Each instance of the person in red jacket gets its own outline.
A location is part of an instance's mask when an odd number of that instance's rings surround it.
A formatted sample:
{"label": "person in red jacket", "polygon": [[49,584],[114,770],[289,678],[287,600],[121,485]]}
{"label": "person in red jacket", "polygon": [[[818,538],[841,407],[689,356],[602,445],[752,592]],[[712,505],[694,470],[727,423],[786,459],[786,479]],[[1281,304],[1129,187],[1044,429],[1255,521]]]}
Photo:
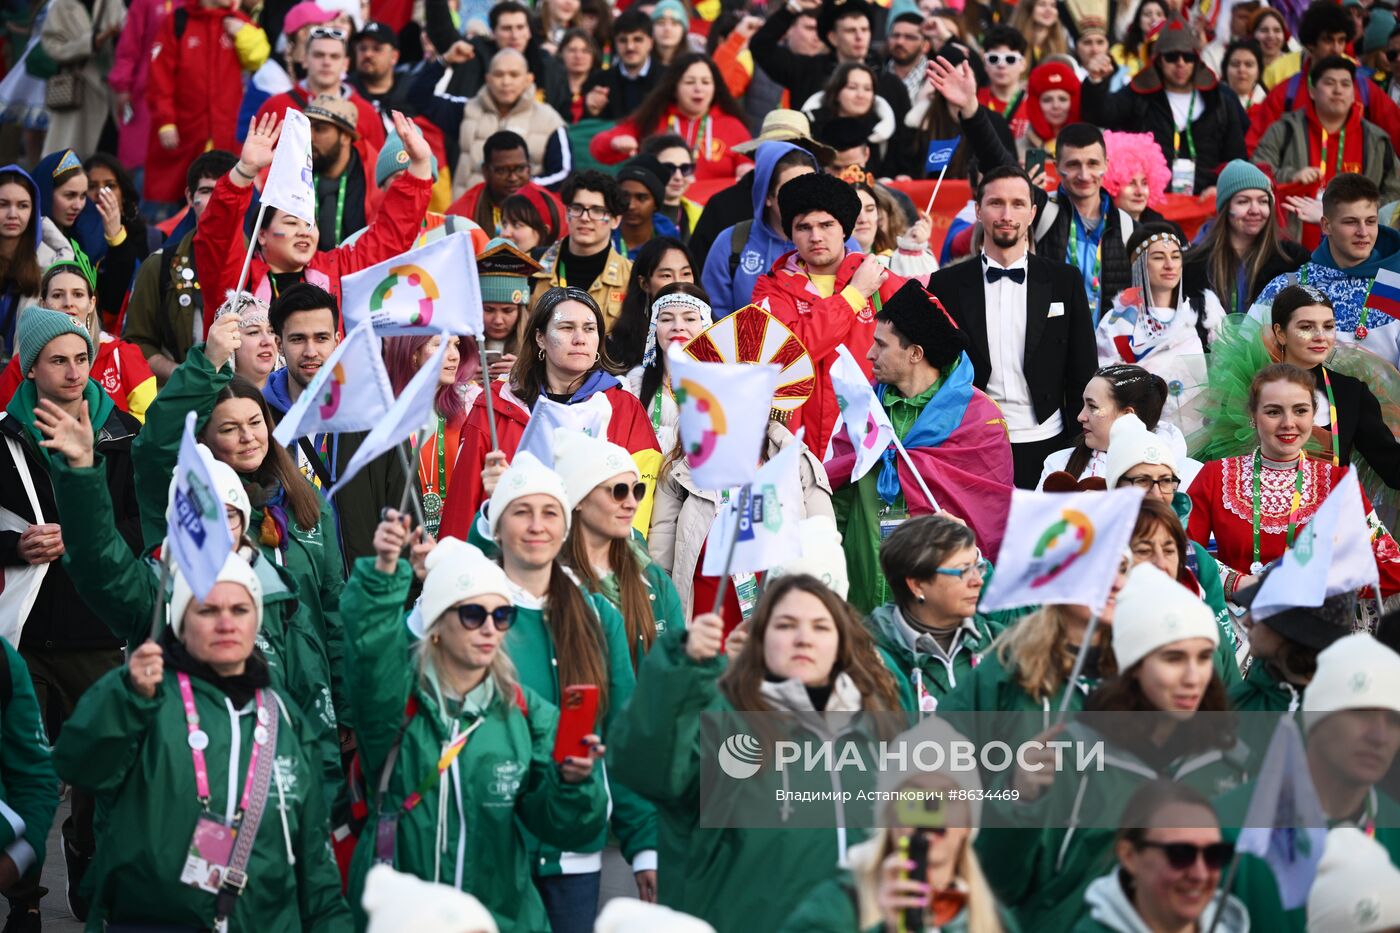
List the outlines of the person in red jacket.
{"label": "person in red jacket", "polygon": [[509,379],[490,382],[497,450],[492,449],[486,394],[477,395],[463,427],[454,478],[442,517],[439,535],[465,539],[486,496],[482,474],[487,467],[498,474],[515,454],[536,402],[542,396],[559,403],[599,414],[607,424],[606,438],[630,451],[647,491],[633,519],[633,527],[645,532],[649,526],[661,453],[649,416],[636,398],[607,370],[616,368],[605,352],[603,312],[585,290],[571,286],[550,289],[538,300],[526,330],[531,352],[520,352]]}
{"label": "person in red jacket", "polygon": [[349,66],[348,36],[343,30],[327,25],[313,27],[308,36],[305,53],[307,77],[289,91],[272,96],[262,104],[257,113],[259,119],[271,112],[281,119],[289,107],[304,111],[311,99],[324,94],[339,97],[352,103],[359,112],[357,128],[361,138],[355,142],[363,163],[373,165],[379,150],[383,147],[387,134],[383,122],[374,106],[343,80]]}
{"label": "person in red jacket", "polygon": [[495,236],[500,235],[501,207],[509,197],[519,194],[530,199],[550,229],[558,231],[555,241],[567,235],[567,214],[557,195],[535,183],[529,175],[530,156],[526,140],[515,131],[501,130],[488,137],[483,144],[483,181],[469,188],[444,213],[469,218]]}
{"label": "person in red jacket", "polygon": [[160,24],[152,50],[146,100],[151,112],[151,137],[147,150],[144,199],[167,203],[183,201],[186,170],[199,154],[210,149],[235,150],[237,119],[243,92],[243,71],[253,72],[267,60],[270,50],[266,34],[239,9],[238,0],[185,0]]}
{"label": "person in red jacket", "polygon": [[[268,208],[256,236],[258,251],[254,256],[245,288],[267,303],[287,286],[304,280],[330,291],[340,301],[340,278],[388,259],[411,248],[427,210],[432,188],[432,153],[417,127],[396,110],[393,114],[395,129],[409,158],[408,169],[389,186],[375,218],[354,241],[325,252],[317,252],[318,227],[277,208]],[[223,295],[237,284],[246,250],[240,231],[251,199],[253,179],[271,164],[280,130],[279,119],[274,113],[259,117],[247,136],[238,164],[214,187],[194,239],[195,265],[199,272],[201,289],[206,295]],[[203,333],[207,332],[219,303],[205,302]]]}
{"label": "person in red jacket", "polygon": [[833,175],[818,173],[791,178],[777,193],[783,232],[797,247],[779,258],[768,273],[756,280],[751,303],[762,305],[766,299],[769,312],[790,328],[807,349],[816,369],[815,386],[809,400],[792,415],[787,426],[795,434],[799,427],[806,427],[805,444],[815,452],[825,451],[840,411],[828,372],[837,359],[837,347],[844,344],[870,379],[873,375],[866,355],[873,341],[876,312],[907,280],[891,273],[874,256],[846,250],[845,242],[851,236],[862,205],[853,187]]}
{"label": "person in red jacket", "polygon": [[589,151],[598,161],[608,165],[616,164],[638,153],[642,140],[655,134],[672,133],[681,136],[692,153],[697,179],[732,179],[740,176],[754,165],[750,158],[734,151],[733,147],[752,138],[740,109],[729,92],[716,65],[703,54],[692,53],[677,58],[631,117],[618,123],[613,129],[593,137]]}

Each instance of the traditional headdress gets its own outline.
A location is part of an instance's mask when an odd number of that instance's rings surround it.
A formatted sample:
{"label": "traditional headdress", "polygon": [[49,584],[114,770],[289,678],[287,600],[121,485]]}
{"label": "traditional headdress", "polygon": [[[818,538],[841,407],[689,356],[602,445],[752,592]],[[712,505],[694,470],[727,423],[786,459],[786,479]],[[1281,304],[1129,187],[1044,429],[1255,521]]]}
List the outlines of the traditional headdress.
{"label": "traditional headdress", "polygon": [[700,315],[703,326],[707,328],[713,324],[713,313],[710,304],[699,297],[681,292],[672,292],[656,299],[652,304],[649,327],[642,362],[643,367],[650,367],[656,358],[657,352],[656,338],[657,320],[660,312],[667,308],[684,307],[693,309]]}
{"label": "traditional headdress", "polygon": [[764,363],[781,366],[781,371],[771,404],[770,418],[785,423],[790,414],[809,399],[815,386],[815,370],[807,349],[785,324],[759,306],[750,304],[712,325],[685,346],[685,352],[697,361],[711,363]]}

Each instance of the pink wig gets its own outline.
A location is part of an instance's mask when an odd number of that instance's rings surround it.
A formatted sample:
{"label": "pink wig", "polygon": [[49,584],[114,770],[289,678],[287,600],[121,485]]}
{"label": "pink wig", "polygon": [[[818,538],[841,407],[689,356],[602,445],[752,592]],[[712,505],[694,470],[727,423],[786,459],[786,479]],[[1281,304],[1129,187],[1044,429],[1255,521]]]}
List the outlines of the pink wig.
{"label": "pink wig", "polygon": [[1114,197],[1135,175],[1142,174],[1146,179],[1149,190],[1149,205],[1154,207],[1162,203],[1171,180],[1171,173],[1161,149],[1152,134],[1105,131],[1104,135],[1106,147],[1107,169],[1103,181],[1104,188]]}
{"label": "pink wig", "polygon": [[[382,340],[382,351],[389,380],[396,395],[402,392],[419,369],[415,364],[415,355],[429,343],[431,335],[387,337]],[[465,420],[466,411],[462,398],[462,390],[475,375],[477,358],[471,338],[459,338],[460,359],[454,384],[440,387],[435,400],[436,411],[450,424],[457,424]]]}

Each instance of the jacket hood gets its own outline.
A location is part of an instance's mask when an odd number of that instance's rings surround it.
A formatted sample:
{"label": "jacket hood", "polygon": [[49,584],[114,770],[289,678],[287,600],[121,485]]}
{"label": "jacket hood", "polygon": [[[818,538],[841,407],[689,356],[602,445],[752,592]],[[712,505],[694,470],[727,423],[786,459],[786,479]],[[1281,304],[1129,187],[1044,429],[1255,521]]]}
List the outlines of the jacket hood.
{"label": "jacket hood", "polygon": [[1351,278],[1373,279],[1382,268],[1397,269],[1400,265],[1400,231],[1382,224],[1378,229],[1377,241],[1370,257],[1357,266],[1343,270],[1338,267],[1332,255],[1328,240],[1325,236],[1313,254],[1310,261],[1327,268],[1336,270]]}
{"label": "jacket hood", "polygon": [[288,382],[290,372],[285,367],[270,374],[263,390],[263,394],[270,407],[280,415],[285,415],[294,404],[290,397]]}
{"label": "jacket hood", "polygon": [[39,207],[44,216],[50,218],[65,236],[76,241],[95,265],[108,252],[103,230],[102,220],[94,202],[88,201],[78,215],[71,228],[65,228],[54,218],[53,205],[54,186],[53,181],[54,171],[71,150],[64,149],[47,155],[37,164],[31,177],[37,189]]}
{"label": "jacket hood", "polygon": [[33,202],[33,209],[29,223],[29,228],[34,239],[36,249],[41,241],[41,218],[47,213],[43,206],[41,194],[32,176],[19,165],[11,163],[0,168],[0,173],[12,173],[20,175],[29,191]]}
{"label": "jacket hood", "polygon": [[[1115,933],[1151,933],[1151,929],[1141,918],[1125,893],[1119,878],[1119,870],[1115,868],[1112,872],[1093,881],[1085,891],[1084,902],[1092,919]],[[1223,912],[1215,928],[1222,933],[1246,933],[1250,930],[1249,915],[1243,903],[1234,896],[1225,894]],[[1199,929],[1210,929],[1214,913],[1221,908],[1222,892],[1218,893],[1199,919]]]}
{"label": "jacket hood", "polygon": [[[753,221],[768,230],[764,215],[764,202],[772,180],[773,171],[778,161],[791,152],[795,151],[807,154],[815,171],[821,170],[815,158],[799,147],[787,142],[773,141],[761,144],[755,153],[754,183],[752,189]],[[779,231],[770,230],[769,234],[779,241],[786,242],[787,238]]]}

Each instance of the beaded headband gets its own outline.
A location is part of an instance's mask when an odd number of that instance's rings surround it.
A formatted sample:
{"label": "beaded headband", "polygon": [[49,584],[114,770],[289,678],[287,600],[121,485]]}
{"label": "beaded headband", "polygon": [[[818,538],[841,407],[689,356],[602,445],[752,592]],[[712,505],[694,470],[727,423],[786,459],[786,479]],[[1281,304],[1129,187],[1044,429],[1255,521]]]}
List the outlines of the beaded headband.
{"label": "beaded headband", "polygon": [[1180,248],[1184,248],[1182,241],[1174,233],[1166,232],[1153,234],[1137,246],[1130,257],[1130,262],[1134,262],[1154,243],[1171,241],[1176,243]]}
{"label": "beaded headband", "polygon": [[652,305],[652,314],[654,319],[663,310],[672,306],[680,306],[687,307],[696,311],[706,318],[712,318],[712,307],[706,302],[695,296],[679,292],[675,292],[658,298]]}

